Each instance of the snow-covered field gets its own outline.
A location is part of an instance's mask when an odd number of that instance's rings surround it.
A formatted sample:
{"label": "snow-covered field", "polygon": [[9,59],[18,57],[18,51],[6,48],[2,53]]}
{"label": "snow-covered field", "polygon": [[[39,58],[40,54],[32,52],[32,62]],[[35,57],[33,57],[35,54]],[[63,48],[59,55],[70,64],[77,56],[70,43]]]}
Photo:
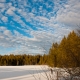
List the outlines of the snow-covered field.
{"label": "snow-covered field", "polygon": [[32,66],[27,65],[29,66],[0,66],[0,80],[47,80],[46,77],[45,73],[48,72],[48,66],[42,66],[36,65],[38,66],[32,65],[34,66],[30,65]]}
{"label": "snow-covered field", "polygon": [[[68,73],[64,71],[64,69],[57,68],[53,68],[52,72],[51,69],[51,68],[46,65],[29,65],[25,66],[0,66],[0,80],[66,80],[66,77],[69,77],[69,74]],[[80,80],[80,78],[77,78],[76,80]],[[69,80],[68,78],[67,80]],[[76,79],[72,79],[74,80]]]}

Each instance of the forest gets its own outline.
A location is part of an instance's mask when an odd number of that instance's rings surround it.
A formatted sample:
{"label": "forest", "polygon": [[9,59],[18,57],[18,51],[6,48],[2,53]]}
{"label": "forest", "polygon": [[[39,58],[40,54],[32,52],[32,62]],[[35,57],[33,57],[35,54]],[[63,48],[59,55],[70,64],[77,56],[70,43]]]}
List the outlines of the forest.
{"label": "forest", "polygon": [[8,55],[4,55],[2,57],[0,54],[0,65],[3,66],[17,66],[21,65],[19,66],[24,65],[37,65],[44,64],[48,61],[46,61],[47,59],[47,55],[43,54],[45,55],[27,55],[25,54],[21,55],[17,55],[12,54]]}
{"label": "forest", "polygon": [[80,37],[79,33],[77,33],[73,31],[69,33],[67,37],[65,35],[64,37],[61,41],[60,43],[53,43],[51,48],[50,49],[48,54],[40,55],[41,54],[35,55],[28,55],[30,54],[26,55],[28,54],[18,55],[11,54],[9,55],[0,55],[0,65],[3,66],[12,66],[27,65],[48,65],[54,67],[80,67]]}
{"label": "forest", "polygon": [[48,63],[52,66],[57,67],[80,67],[80,37],[79,33],[76,33],[73,31],[71,32],[70,33],[67,37],[63,36],[65,37],[61,40],[60,44],[56,43],[53,43],[53,44],[49,52],[50,62]]}

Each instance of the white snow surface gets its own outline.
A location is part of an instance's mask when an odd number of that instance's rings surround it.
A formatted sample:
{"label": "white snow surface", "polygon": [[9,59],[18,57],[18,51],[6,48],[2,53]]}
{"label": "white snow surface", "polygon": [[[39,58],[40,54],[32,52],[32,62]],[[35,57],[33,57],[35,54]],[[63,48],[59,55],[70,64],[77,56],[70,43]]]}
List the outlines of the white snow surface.
{"label": "white snow surface", "polygon": [[47,80],[46,77],[47,79],[46,73],[48,73],[48,69],[49,67],[45,65],[40,65],[42,66],[38,65],[29,65],[25,66],[0,66],[0,80]]}
{"label": "white snow surface", "polygon": [[[64,69],[58,68],[51,68],[46,65],[26,65],[24,66],[0,66],[0,80],[57,80],[57,76],[58,78],[58,80],[65,80],[68,76],[69,78],[69,74],[67,72],[66,73]],[[80,80],[80,78],[76,79],[72,79],[75,80]]]}

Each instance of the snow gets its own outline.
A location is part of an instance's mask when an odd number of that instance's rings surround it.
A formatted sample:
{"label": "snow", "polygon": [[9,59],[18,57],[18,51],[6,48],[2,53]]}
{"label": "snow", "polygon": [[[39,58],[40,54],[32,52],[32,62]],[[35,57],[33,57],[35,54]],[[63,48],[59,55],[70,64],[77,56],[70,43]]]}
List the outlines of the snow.
{"label": "snow", "polygon": [[[57,80],[58,77],[58,80],[64,80],[69,77],[69,75],[64,69],[58,68],[51,68],[46,65],[29,65],[25,66],[0,66],[0,80]],[[77,80],[80,79],[79,77],[78,79],[75,80]]]}
{"label": "snow", "polygon": [[46,80],[46,75],[45,77],[44,71],[47,72],[48,68],[48,66],[44,65],[46,66],[42,66],[38,65],[36,66],[30,65],[26,66],[0,66],[0,80],[41,80],[39,79],[44,80]]}

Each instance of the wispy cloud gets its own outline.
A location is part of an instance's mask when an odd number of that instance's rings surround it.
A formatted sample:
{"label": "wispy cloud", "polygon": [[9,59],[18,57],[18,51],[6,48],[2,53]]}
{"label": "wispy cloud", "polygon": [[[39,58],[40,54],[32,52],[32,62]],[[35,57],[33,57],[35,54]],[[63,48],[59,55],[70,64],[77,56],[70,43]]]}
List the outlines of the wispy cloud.
{"label": "wispy cloud", "polygon": [[[5,0],[0,0],[0,48],[3,47],[5,47],[2,49],[6,50],[6,53],[40,53],[48,53],[50,47],[53,42],[60,42],[60,41],[65,34],[67,36],[70,31],[78,28],[77,26],[80,22],[80,4],[80,0],[74,1],[76,0],[46,0],[48,1],[42,0],[13,0],[9,1]],[[0,49],[0,53],[2,52]],[[10,50],[8,49],[13,48]]]}
{"label": "wispy cloud", "polygon": [[59,23],[64,24],[67,26],[71,27],[72,28],[77,28],[77,24],[78,26],[80,22],[80,14],[79,16],[80,12],[80,9],[79,11],[80,7],[80,0],[77,0],[75,3],[75,0],[72,0],[68,1],[68,2],[65,6],[64,4],[64,8],[63,6],[58,12],[57,15],[58,15],[56,19]]}
{"label": "wispy cloud", "polygon": [[6,0],[0,0],[0,2],[6,2]]}
{"label": "wispy cloud", "polygon": [[8,20],[9,19],[5,16],[3,16],[2,19],[3,22],[7,22]]}

